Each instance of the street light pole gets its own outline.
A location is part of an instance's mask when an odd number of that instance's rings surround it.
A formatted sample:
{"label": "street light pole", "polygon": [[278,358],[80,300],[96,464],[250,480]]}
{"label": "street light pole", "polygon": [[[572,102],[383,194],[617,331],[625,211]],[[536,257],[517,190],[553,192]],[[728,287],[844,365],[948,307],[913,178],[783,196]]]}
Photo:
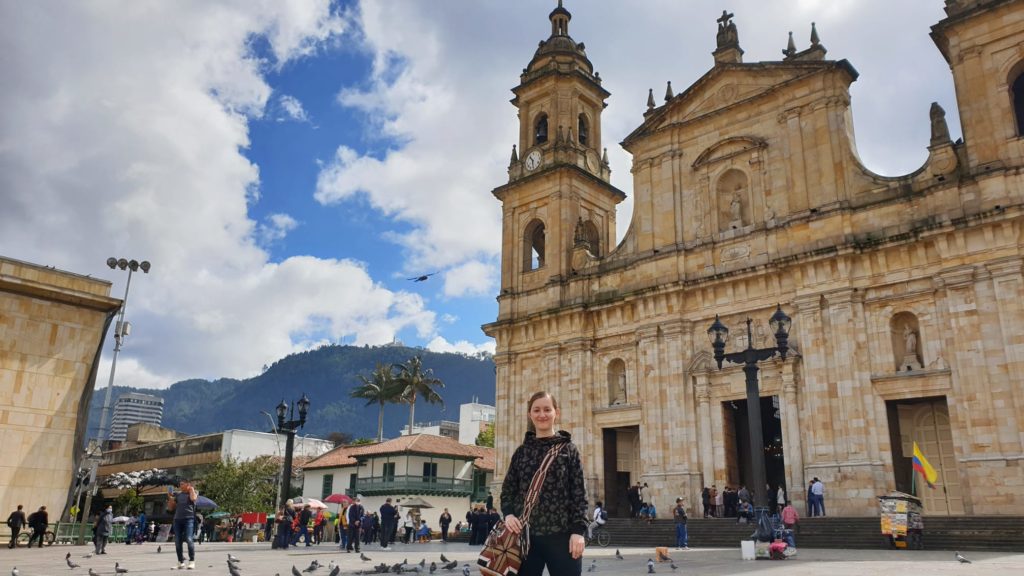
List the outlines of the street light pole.
{"label": "street light pole", "polygon": [[754,498],[755,513],[758,518],[758,529],[756,533],[759,539],[764,540],[771,534],[764,534],[765,528],[760,520],[767,512],[768,500],[758,376],[758,362],[772,358],[778,354],[784,362],[788,352],[788,336],[791,320],[781,309],[780,304],[770,320],[770,325],[774,333],[777,346],[759,349],[753,347],[752,320],[748,317],[746,321],[747,329],[747,345],[745,350],[729,353],[724,351],[729,331],[717,314],[715,321],[707,332],[711,341],[717,366],[720,370],[724,361],[736,364],[742,364],[745,375],[752,481],[754,485],[750,489]]}
{"label": "street light pole", "polygon": [[110,374],[104,402],[102,409],[98,436],[101,446],[106,439],[109,432],[107,425],[110,407],[112,389],[116,370],[116,361],[124,340],[130,332],[130,327],[124,320],[131,280],[133,272],[141,269],[144,273],[148,273],[151,267],[150,262],[146,261],[139,262],[135,260],[117,259],[112,257],[107,259],[106,263],[112,269],[128,270],[128,277],[124,296],[114,331],[115,344]]}
{"label": "street light pole", "polygon": [[[304,393],[300,399],[290,405],[283,401],[276,408],[278,418],[277,423],[277,434],[286,434],[286,443],[283,474],[280,495],[280,505],[285,506],[291,483],[294,437],[298,430],[304,426],[308,412],[310,401]],[[296,403],[298,407],[299,419],[294,418]],[[284,420],[287,411],[289,420]]]}

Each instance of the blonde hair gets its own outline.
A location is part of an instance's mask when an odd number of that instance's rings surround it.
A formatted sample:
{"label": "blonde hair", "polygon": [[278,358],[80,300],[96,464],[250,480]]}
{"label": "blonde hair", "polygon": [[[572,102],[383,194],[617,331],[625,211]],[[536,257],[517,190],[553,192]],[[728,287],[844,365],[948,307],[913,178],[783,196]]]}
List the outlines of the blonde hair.
{"label": "blonde hair", "polygon": [[527,403],[527,431],[536,433],[535,427],[529,416],[532,406],[535,401],[546,397],[550,399],[555,410],[558,411],[559,409],[557,401],[548,391],[538,391],[530,397]]}

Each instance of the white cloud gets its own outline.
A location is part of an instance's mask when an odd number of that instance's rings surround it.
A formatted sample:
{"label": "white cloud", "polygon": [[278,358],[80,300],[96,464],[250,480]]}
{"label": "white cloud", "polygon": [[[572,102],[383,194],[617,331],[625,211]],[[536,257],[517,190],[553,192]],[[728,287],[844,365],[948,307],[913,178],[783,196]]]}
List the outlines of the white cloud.
{"label": "white cloud", "polygon": [[288,232],[292,231],[298,226],[298,222],[292,217],[286,214],[277,213],[266,216],[266,222],[260,224],[258,228],[258,234],[261,245],[266,245],[284,239]]}
{"label": "white cloud", "polygon": [[279,97],[279,105],[286,116],[279,118],[279,121],[288,120],[293,120],[299,122],[309,122],[309,117],[301,102],[295,97],[288,95],[283,95]]}
{"label": "white cloud", "polygon": [[498,272],[496,264],[485,263],[477,260],[472,260],[450,269],[444,274],[444,295],[448,297],[477,296],[494,295],[498,282]]}
{"label": "white cloud", "polygon": [[[263,114],[271,92],[263,71],[301,57],[337,40],[345,25],[324,0],[306,2],[185,0],[178,2],[35,3],[6,1],[0,8],[0,72],[6,80],[0,96],[0,241],[6,255],[114,280],[113,295],[121,297],[126,276],[102,265],[109,255],[151,260],[152,272],[134,276],[126,315],[135,328],[119,359],[119,383],[158,387],[184,377],[247,376],[286,354],[320,342],[351,338],[357,343],[378,344],[390,341],[399,330],[411,329],[425,338],[433,333],[435,318],[418,295],[389,290],[374,281],[363,264],[349,260],[293,256],[273,263],[259,241],[279,239],[297,224],[289,215],[276,214],[259,224],[249,216],[250,203],[258,199],[259,169],[240,152],[249,145],[248,121]],[[266,36],[272,61],[259,60],[251,51],[253,37]]]}
{"label": "white cloud", "polygon": [[451,343],[441,336],[436,336],[427,344],[426,348],[434,352],[445,353],[459,353],[471,355],[483,352],[494,354],[496,347],[495,343],[492,339],[480,344],[476,344],[463,340]]}

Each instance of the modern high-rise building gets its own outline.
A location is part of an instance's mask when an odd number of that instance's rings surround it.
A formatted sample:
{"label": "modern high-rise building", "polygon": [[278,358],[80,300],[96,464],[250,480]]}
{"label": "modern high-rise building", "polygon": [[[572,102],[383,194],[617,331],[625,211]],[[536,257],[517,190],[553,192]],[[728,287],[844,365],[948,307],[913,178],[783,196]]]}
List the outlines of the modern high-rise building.
{"label": "modern high-rise building", "polygon": [[115,403],[112,420],[110,436],[110,441],[125,441],[128,425],[136,423],[150,423],[160,426],[162,418],[164,399],[158,396],[136,393],[128,393],[119,397]]}

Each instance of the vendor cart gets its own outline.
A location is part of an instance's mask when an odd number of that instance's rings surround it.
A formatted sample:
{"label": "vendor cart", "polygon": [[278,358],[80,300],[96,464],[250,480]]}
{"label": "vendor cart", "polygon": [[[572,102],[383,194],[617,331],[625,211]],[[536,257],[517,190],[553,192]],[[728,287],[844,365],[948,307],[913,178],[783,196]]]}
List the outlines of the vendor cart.
{"label": "vendor cart", "polygon": [[923,535],[922,504],[920,499],[912,495],[895,491],[879,497],[881,531],[883,536],[891,547],[909,549],[923,549]]}

